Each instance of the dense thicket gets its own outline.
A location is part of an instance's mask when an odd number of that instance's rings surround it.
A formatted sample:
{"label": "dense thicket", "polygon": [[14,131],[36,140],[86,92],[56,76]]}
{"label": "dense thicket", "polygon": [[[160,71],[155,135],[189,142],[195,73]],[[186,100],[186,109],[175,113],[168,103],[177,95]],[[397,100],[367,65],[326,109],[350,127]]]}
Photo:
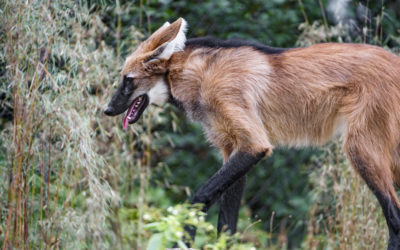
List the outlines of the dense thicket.
{"label": "dense thicket", "polygon": [[[205,246],[214,249],[235,248],[248,249],[252,246],[262,249],[329,247],[336,248],[380,248],[385,245],[387,235],[384,221],[375,199],[347,164],[336,141],[322,149],[291,150],[278,148],[272,157],[261,162],[250,172],[240,217],[239,234],[235,239],[224,235],[218,238],[212,225],[202,220],[203,215],[185,205],[179,206],[210,176],[220,167],[221,159],[217,151],[206,142],[199,125],[191,123],[173,106],[148,109],[141,121],[126,132],[122,130],[121,117],[113,118],[104,117],[102,111],[119,81],[118,75],[125,57],[149,34],[165,22],[184,17],[189,23],[188,37],[211,35],[221,38],[240,38],[258,41],[272,46],[287,47],[303,46],[319,42],[367,42],[398,51],[400,44],[400,1],[257,0],[253,1],[205,0],[173,1],[169,0],[135,1],[1,1],[0,6],[1,21],[0,44],[0,213],[0,246],[9,248],[116,249],[162,248],[179,239],[183,232],[181,222],[188,220],[200,227],[196,247]],[[215,224],[218,209],[213,208],[207,218]]]}

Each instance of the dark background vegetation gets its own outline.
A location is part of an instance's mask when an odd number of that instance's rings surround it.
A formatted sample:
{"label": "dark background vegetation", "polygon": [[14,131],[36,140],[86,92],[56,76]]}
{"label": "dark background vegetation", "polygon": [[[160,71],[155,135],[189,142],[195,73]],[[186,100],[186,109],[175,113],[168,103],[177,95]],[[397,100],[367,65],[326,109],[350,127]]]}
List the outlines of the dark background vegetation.
{"label": "dark background vegetation", "polygon": [[[187,37],[212,36],[225,39],[238,38],[258,41],[271,46],[282,47],[299,47],[309,36],[307,32],[321,28],[322,35],[314,34],[317,42],[361,42],[374,44],[395,50],[399,48],[400,21],[400,1],[348,1],[348,5],[338,13],[329,7],[335,0],[252,0],[188,0],[184,1],[162,0],[140,0],[134,1],[98,1],[76,2],[88,9],[88,14],[99,17],[103,28],[93,35],[89,32],[93,24],[88,21],[76,21],[87,32],[82,39],[93,36],[92,52],[107,47],[112,49],[114,60],[121,67],[123,60],[137,45],[166,21],[173,21],[180,17],[185,18],[189,25]],[[101,112],[100,103],[96,114],[102,122],[95,121],[91,127],[95,132],[97,151],[118,173],[104,178],[114,190],[118,191],[122,201],[117,205],[110,205],[111,215],[107,217],[107,226],[121,243],[120,247],[143,247],[131,238],[138,229],[132,231],[143,212],[139,207],[145,202],[147,208],[155,207],[164,209],[189,199],[192,193],[221,166],[221,156],[206,141],[199,125],[190,122],[174,107],[169,105],[163,111],[159,111],[160,120],[147,116],[136,127],[125,134],[111,126],[120,126],[119,118],[114,119],[112,124],[107,124]],[[316,177],[311,182],[309,176],[326,163],[323,157],[331,157],[329,152],[319,149],[293,149],[277,148],[272,157],[262,161],[249,174],[239,223],[242,233],[251,223],[256,223],[257,234],[247,236],[247,240],[260,248],[277,247],[301,248],[310,236],[310,216],[328,218],[325,214],[334,213],[335,198],[328,196],[323,201],[315,199]],[[15,115],[14,102],[17,92],[10,90],[11,75],[6,75],[7,67],[13,60],[3,55],[0,59],[0,81],[1,85],[0,102],[0,129],[11,127]],[[0,139],[0,162],[5,166],[0,177],[7,181],[2,182],[0,195],[7,197],[0,205],[4,205],[0,219],[5,222],[12,199],[10,168],[14,166],[12,146],[7,150],[6,136],[3,132],[4,138]],[[85,94],[106,102],[112,92],[111,84],[118,82],[118,72],[121,68],[115,68],[114,78],[107,82],[90,79]],[[74,72],[75,63],[67,56],[50,55],[47,64],[50,72]],[[58,13],[58,8],[67,10],[72,20],[80,9],[72,9],[70,4],[53,6],[47,3],[52,13]],[[76,209],[85,203],[82,186],[86,185],[83,181],[74,195]],[[52,171],[39,170],[32,174],[38,178],[44,175],[54,178],[55,183],[57,174],[54,166]],[[10,26],[3,26],[0,35],[1,44],[6,42]],[[71,30],[66,29],[56,35],[73,40],[74,35]],[[216,222],[218,210],[216,205],[208,214],[208,220]],[[333,27],[342,27],[342,31],[334,35],[328,35]],[[136,202],[137,197],[141,195],[139,190],[145,190],[145,201]],[[327,210],[314,207],[321,202],[330,205]],[[82,247],[93,246],[95,240],[90,238]],[[8,225],[4,224],[0,229],[0,240],[4,240],[2,235]],[[7,11],[9,2],[0,4],[2,11]],[[47,45],[32,42],[32,47],[39,47]],[[332,160],[331,164],[341,164],[342,160]],[[31,135],[40,137],[41,131],[37,131]],[[38,92],[45,93],[47,88],[41,87]],[[113,240],[110,235],[107,239],[113,247]],[[53,137],[55,146],[58,139]],[[105,126],[105,136],[101,126]],[[128,160],[120,160],[121,155]],[[124,150],[133,156],[125,155]],[[50,162],[50,154],[46,159]]]}
{"label": "dark background vegetation", "polygon": [[[328,9],[329,1],[303,0],[302,5],[296,0],[279,0],[265,1],[261,0],[247,1],[232,1],[228,0],[212,1],[157,1],[143,2],[144,8],[141,15],[133,15],[122,19],[123,26],[142,24],[143,32],[153,31],[159,27],[167,20],[171,22],[182,16],[189,22],[188,37],[211,36],[225,39],[238,38],[257,41],[274,47],[295,47],[300,34],[299,23],[306,22],[311,24],[317,21],[321,23],[325,22],[330,26],[338,23],[333,12]],[[250,215],[254,218],[263,218],[263,230],[269,230],[271,216],[274,212],[274,231],[284,230],[288,231],[289,246],[298,245],[306,232],[308,213],[312,203],[309,193],[313,188],[308,179],[309,174],[317,164],[313,160],[313,156],[322,153],[316,149],[296,150],[292,149],[277,149],[271,158],[264,160],[248,174],[248,182],[243,203],[250,208]],[[164,158],[165,154],[161,154],[160,161],[165,161],[170,170],[169,182],[181,187],[188,186],[191,190],[195,190],[220,167],[220,158],[216,157],[216,152],[209,152],[209,148],[201,134],[200,128],[188,123],[182,115],[179,120],[181,131],[168,134],[177,146]],[[345,11],[343,22],[351,25],[351,41],[356,42],[365,42],[385,46],[394,47],[400,44],[391,38],[399,34],[400,26],[400,1],[351,1]],[[176,193],[172,188],[166,192],[176,203],[186,198],[181,192]],[[377,19],[384,12],[382,23],[377,26]],[[365,39],[362,33],[363,27],[369,27]],[[211,216],[216,221],[217,211],[212,211]],[[160,177],[165,177],[165,173],[161,173]],[[153,181],[161,180],[153,177]],[[377,33],[382,38],[376,38]],[[166,128],[159,128],[165,132]],[[338,39],[332,39],[333,43]],[[359,6],[364,5],[366,9]]]}

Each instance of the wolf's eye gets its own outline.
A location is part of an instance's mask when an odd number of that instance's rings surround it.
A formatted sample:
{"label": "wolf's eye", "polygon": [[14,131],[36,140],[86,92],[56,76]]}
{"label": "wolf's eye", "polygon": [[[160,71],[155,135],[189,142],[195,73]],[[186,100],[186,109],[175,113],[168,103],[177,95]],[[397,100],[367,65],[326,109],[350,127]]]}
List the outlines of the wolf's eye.
{"label": "wolf's eye", "polygon": [[131,77],[124,76],[123,83],[126,84],[132,84],[134,80],[134,79],[135,78]]}
{"label": "wolf's eye", "polygon": [[122,93],[125,95],[131,95],[133,92],[135,88],[134,83],[134,78],[124,76],[122,85],[123,83]]}

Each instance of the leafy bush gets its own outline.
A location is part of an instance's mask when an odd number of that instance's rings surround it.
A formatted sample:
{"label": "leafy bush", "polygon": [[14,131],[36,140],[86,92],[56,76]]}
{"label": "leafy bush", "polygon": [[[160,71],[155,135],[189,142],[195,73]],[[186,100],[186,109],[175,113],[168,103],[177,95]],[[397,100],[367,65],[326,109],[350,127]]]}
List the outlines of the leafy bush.
{"label": "leafy bush", "polygon": [[375,1],[363,11],[368,18],[361,18],[358,3],[351,3],[344,20],[334,20],[325,9],[328,1],[293,0],[260,1],[157,1],[118,1],[111,3],[104,1],[1,1],[0,65],[0,244],[3,248],[122,249],[148,249],[170,247],[183,232],[182,225],[191,220],[200,229],[194,246],[209,249],[277,249],[298,247],[305,248],[382,248],[387,240],[386,227],[376,200],[348,165],[335,143],[322,150],[276,150],[274,156],[263,161],[248,174],[248,185],[240,214],[239,233],[232,237],[225,234],[218,235],[212,226],[216,220],[216,208],[212,209],[204,221],[198,218],[206,216],[187,204],[180,205],[210,176],[217,170],[221,162],[218,152],[206,143],[199,125],[190,123],[172,106],[149,108],[138,125],[129,127],[129,131],[123,132],[120,119],[102,116],[102,110],[115,89],[124,57],[134,49],[146,35],[165,21],[184,15],[190,26],[190,36],[212,35],[222,38],[239,37],[259,40],[270,45],[290,47],[296,44],[302,46],[318,42],[337,41],[368,42],[397,49],[399,45],[399,25],[396,1],[386,1],[384,8]]}

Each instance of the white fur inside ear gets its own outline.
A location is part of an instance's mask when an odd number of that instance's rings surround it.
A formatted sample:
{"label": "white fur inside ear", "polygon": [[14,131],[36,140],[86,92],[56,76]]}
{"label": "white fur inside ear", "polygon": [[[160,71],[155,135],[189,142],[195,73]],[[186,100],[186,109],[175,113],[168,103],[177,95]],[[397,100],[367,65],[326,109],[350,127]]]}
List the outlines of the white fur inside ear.
{"label": "white fur inside ear", "polygon": [[185,48],[186,36],[187,26],[187,22],[183,19],[178,33],[174,39],[170,42],[169,42],[164,50],[158,57],[158,58],[165,59],[169,59],[172,55],[173,53],[181,51]]}
{"label": "white fur inside ear", "polygon": [[167,84],[164,79],[160,78],[152,89],[150,89],[148,93],[147,93],[149,97],[149,103],[151,104],[155,104],[160,106],[166,102],[168,100],[169,96],[169,90]]}

